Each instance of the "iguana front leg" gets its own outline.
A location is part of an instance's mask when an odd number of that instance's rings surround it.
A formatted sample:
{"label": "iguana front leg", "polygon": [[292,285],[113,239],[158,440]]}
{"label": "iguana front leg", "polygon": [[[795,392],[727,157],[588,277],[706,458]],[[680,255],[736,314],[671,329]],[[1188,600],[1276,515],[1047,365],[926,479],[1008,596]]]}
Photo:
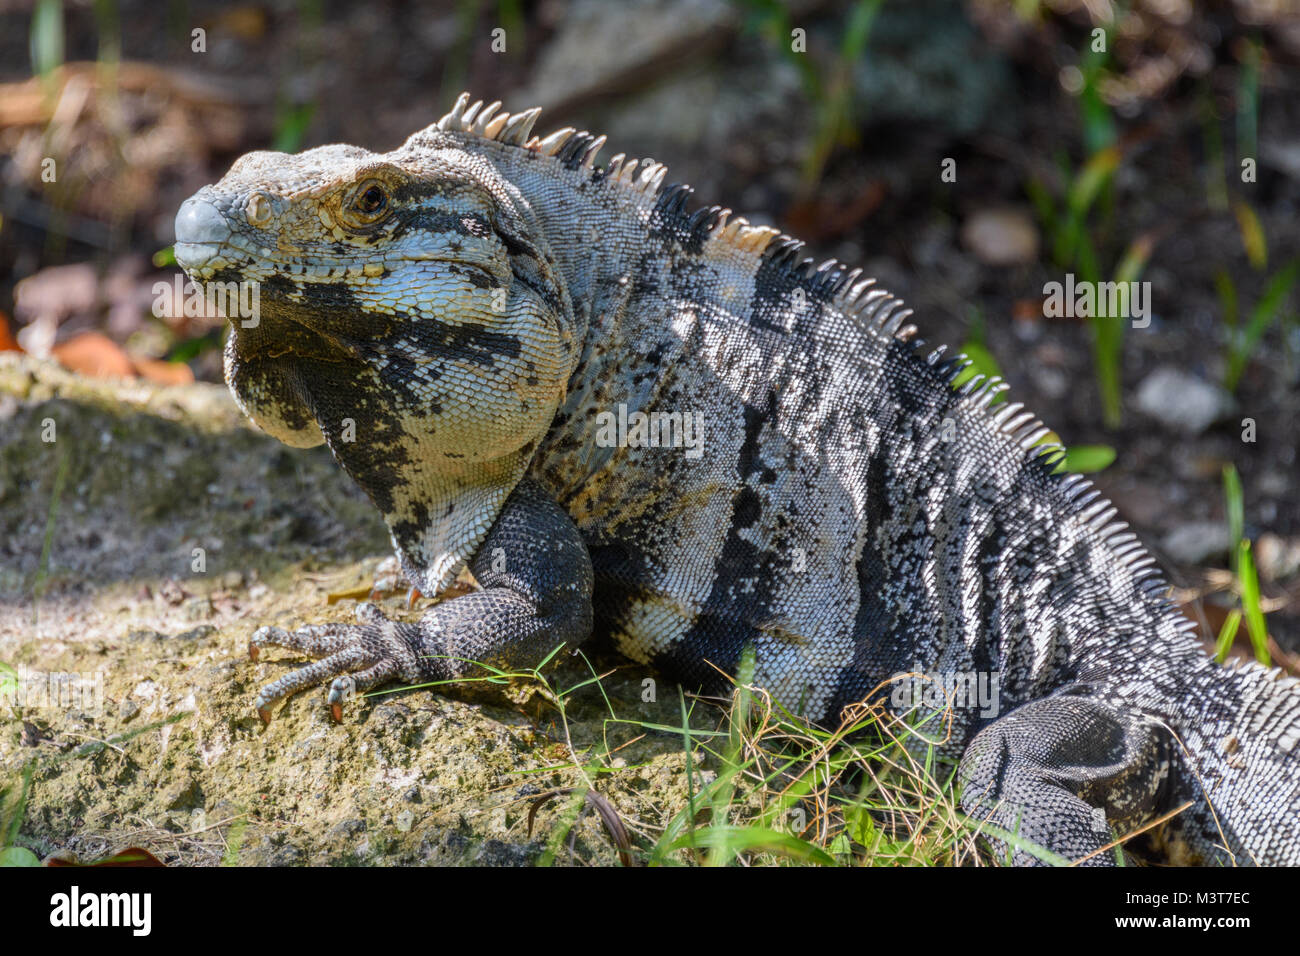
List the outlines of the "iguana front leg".
{"label": "iguana front leg", "polygon": [[533,666],[562,642],[572,647],[589,636],[592,624],[592,569],[587,549],[571,519],[539,486],[525,479],[512,492],[469,567],[483,590],[439,603],[414,624],[388,620],[373,604],[358,607],[359,623],[317,625],[290,632],[274,627],[261,627],[250,640],[250,655],[255,661],[263,645],[288,647],[320,659],[263,687],[254,704],[263,721],[269,722],[271,704],[306,687],[332,680],[328,699],[335,719],[341,719],[342,701],[352,694],[397,679],[410,683],[468,677],[476,670],[475,661],[505,668]]}
{"label": "iguana front leg", "polygon": [[[1114,830],[1123,836],[1155,816],[1169,772],[1166,736],[1135,709],[1108,699],[1095,685],[1074,684],[1048,697],[1028,702],[990,724],[969,743],[959,769],[963,809],[972,816],[1068,860],[1094,866],[1114,864],[1115,849],[1099,852],[1114,840]],[[1012,847],[1011,860],[1016,865],[1041,864],[1045,861],[1023,848]],[[992,834],[986,834],[997,852],[1006,852],[1007,842]]]}

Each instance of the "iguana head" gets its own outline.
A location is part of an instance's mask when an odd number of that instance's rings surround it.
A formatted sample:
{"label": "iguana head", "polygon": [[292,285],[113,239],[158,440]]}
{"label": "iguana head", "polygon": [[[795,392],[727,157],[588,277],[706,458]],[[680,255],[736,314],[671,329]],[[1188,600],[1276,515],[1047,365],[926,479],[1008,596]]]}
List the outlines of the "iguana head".
{"label": "iguana head", "polygon": [[310,446],[326,440],[335,456],[383,512],[407,571],[427,593],[437,592],[478,545],[561,403],[580,343],[567,292],[527,202],[461,141],[432,126],[387,155],[339,144],[293,154],[254,152],[241,157],[218,183],[203,188],[181,206],[176,219],[176,261],[200,283],[252,283],[255,315],[233,316],[224,358],[227,381],[242,409],[259,427],[292,446]]}

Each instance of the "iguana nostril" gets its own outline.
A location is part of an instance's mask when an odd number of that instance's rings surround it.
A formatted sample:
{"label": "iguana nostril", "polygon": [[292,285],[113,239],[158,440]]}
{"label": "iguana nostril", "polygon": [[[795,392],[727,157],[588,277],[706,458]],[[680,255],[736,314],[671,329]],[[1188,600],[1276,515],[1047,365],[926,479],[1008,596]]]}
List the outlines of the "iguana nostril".
{"label": "iguana nostril", "polygon": [[184,269],[201,266],[216,256],[224,242],[231,236],[231,229],[227,221],[213,204],[205,200],[191,198],[182,203],[175,220],[175,232],[176,236],[175,257]]}
{"label": "iguana nostril", "polygon": [[254,193],[248,200],[245,206],[245,217],[251,225],[258,227],[266,226],[271,220],[273,211],[269,199],[261,193]]}

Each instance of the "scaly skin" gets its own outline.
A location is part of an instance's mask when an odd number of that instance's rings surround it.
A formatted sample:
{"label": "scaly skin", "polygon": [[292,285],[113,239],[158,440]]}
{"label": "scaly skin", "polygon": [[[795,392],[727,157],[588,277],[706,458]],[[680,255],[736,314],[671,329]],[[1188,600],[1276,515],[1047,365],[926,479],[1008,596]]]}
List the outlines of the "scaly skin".
{"label": "scaly skin", "polygon": [[[533,110],[510,117],[462,98],[450,115],[387,155],[336,145],[296,154],[252,153],[181,207],[176,257],[195,280],[260,282],[262,315],[253,329],[235,321],[225,355],[229,386],[253,422],[293,446],[324,442],[385,516],[404,572],[423,593],[435,597],[467,563],[483,590],[438,604],[415,625],[390,622],[367,606],[359,624],[257,632],[252,646],[285,645],[322,659],[263,688],[256,705],[266,720],[276,699],[326,680],[335,714],[348,693],[389,680],[453,679],[474,672],[470,660],[523,666],[600,628],[629,656],[711,690],[749,644],[756,649],[756,681],[792,710],[826,721],[900,672],[995,676],[999,714],[957,706],[947,751],[962,756],[963,805],[972,813],[1070,859],[1106,864],[1113,831],[1129,832],[1188,799],[1195,806],[1159,831],[1158,844],[1178,862],[1300,863],[1300,843],[1291,824],[1300,808],[1300,696],[1295,682],[1255,667],[1220,669],[1208,660],[1168,601],[1151,559],[1084,479],[1053,475],[1040,423],[1015,404],[990,405],[997,383],[950,387],[962,364],[919,351],[901,304],[840,265],[798,261],[799,244],[714,207],[687,214],[688,188],[662,186],[663,166],[616,157],[601,170],[592,162],[603,140],[570,130],[532,139]],[[611,441],[607,415],[672,414],[699,427],[687,447]]]}

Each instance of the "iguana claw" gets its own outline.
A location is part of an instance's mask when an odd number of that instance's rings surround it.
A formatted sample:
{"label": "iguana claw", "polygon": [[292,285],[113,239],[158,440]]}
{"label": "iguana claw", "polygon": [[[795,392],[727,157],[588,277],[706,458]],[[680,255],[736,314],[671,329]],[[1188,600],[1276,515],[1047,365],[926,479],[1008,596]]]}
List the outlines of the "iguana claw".
{"label": "iguana claw", "polygon": [[418,657],[409,637],[410,626],[390,621],[372,604],[361,604],[357,609],[358,624],[337,623],[309,626],[290,632],[278,627],[261,627],[252,635],[249,646],[250,659],[258,662],[261,648],[266,645],[286,647],[316,659],[262,687],[253,705],[264,723],[269,723],[272,704],[312,685],[332,680],[327,700],[333,720],[341,723],[343,702],[358,692],[399,677],[414,681],[419,675]]}
{"label": "iguana claw", "polygon": [[336,677],[332,683],[327,700],[330,706],[333,720],[337,723],[342,723],[342,705],[344,701],[355,695],[356,689],[356,680],[349,675]]}

